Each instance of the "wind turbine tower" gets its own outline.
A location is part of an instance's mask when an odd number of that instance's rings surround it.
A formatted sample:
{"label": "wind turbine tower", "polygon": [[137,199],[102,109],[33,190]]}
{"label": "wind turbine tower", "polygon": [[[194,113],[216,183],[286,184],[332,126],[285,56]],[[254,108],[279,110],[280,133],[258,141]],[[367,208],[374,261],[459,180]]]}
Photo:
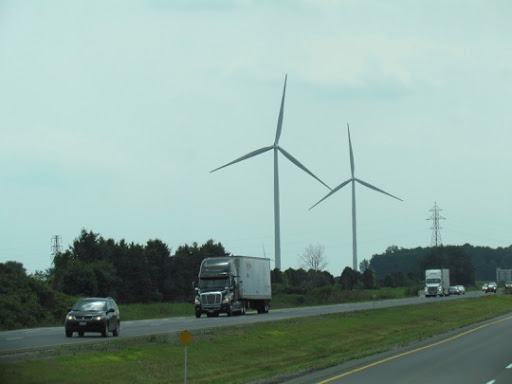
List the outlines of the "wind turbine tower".
{"label": "wind turbine tower", "polygon": [[428,210],[432,212],[432,216],[426,220],[432,220],[433,222],[433,226],[431,227],[432,231],[431,242],[431,247],[437,247],[441,245],[442,245],[441,234],[440,229],[443,229],[440,227],[439,220],[442,219],[446,219],[439,214],[439,212],[443,210],[442,209],[438,207],[436,201],[434,207]]}
{"label": "wind turbine tower", "polygon": [[351,178],[343,182],[333,189],[324,197],[310,208],[311,209],[341,189],[348,184],[352,182],[352,234],[353,256],[353,270],[356,271],[358,270],[357,241],[356,218],[356,192],[355,188],[356,182],[368,188],[382,193],[401,201],[403,200],[370,184],[364,181],[359,179],[354,176],[354,169],[355,171],[353,151],[351,143],[350,132],[349,125],[347,124],[349,144],[350,158],[351,174]]}
{"label": "wind turbine tower", "polygon": [[282,129],[285,96],[287,80],[287,76],[286,74],[284,85],[276,133],[275,140],[273,145],[261,148],[251,152],[211,171],[211,173],[236,163],[264,153],[273,149],[274,151],[274,202],[275,246],[275,268],[281,271],[281,252],[280,229],[280,215],[279,184],[278,161],[278,154],[279,152],[294,164],[308,174],[330,189],[331,188],[310,171],[294,157],[278,144],[281,135]]}

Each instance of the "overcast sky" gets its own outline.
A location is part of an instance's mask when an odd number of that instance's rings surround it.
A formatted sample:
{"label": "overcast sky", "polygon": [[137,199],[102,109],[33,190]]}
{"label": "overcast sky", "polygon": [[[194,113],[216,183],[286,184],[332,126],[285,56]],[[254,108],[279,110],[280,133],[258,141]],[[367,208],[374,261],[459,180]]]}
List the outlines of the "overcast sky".
{"label": "overcast sky", "polygon": [[[384,252],[389,245],[407,248],[430,246],[433,222],[428,220],[435,202],[442,208],[441,235],[443,244],[503,247],[512,245],[512,3],[508,1],[228,1],[18,1],[0,0],[0,261],[21,261],[29,273],[51,267],[51,238],[57,234],[66,250],[85,228],[108,238],[141,244],[159,238],[175,251],[178,246],[215,240],[233,254],[274,257],[273,158],[272,151],[215,172],[210,171],[249,152],[274,143],[285,74],[288,78],[282,135],[279,144],[332,188],[351,177],[347,128],[349,122],[357,177],[405,200],[401,202],[357,184],[357,212],[359,261]],[[310,243],[324,246],[327,269],[337,277],[352,261],[351,194],[349,185],[310,210],[329,190],[280,155],[282,269],[301,267],[299,256]]]}

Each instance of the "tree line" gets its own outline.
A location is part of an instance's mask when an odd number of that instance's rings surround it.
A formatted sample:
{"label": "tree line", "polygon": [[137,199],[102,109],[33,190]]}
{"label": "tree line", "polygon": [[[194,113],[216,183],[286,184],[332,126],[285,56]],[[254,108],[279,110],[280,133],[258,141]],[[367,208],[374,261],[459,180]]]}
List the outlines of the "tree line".
{"label": "tree line", "polygon": [[479,246],[473,246],[468,243],[461,246],[443,246],[435,248],[429,247],[425,248],[419,247],[411,249],[400,248],[396,246],[389,246],[384,253],[374,255],[368,263],[371,269],[375,271],[379,279],[391,274],[400,272],[406,274],[412,273],[421,275],[425,269],[434,268],[450,268],[451,280],[458,284],[472,285],[476,281],[491,281],[496,279],[496,268],[512,269],[512,246],[494,248]]}
{"label": "tree line", "polygon": [[[167,244],[157,239],[148,241],[143,245],[105,238],[91,231],[83,230],[68,249],[55,255],[51,268],[28,275],[22,264],[15,261],[0,263],[0,329],[7,329],[23,326],[50,325],[61,319],[71,299],[80,296],[113,296],[120,304],[159,302],[192,302],[194,294],[192,283],[197,280],[197,276],[202,259],[209,257],[231,256],[221,243],[210,240],[200,246],[196,243],[179,246],[173,254]],[[495,280],[496,267],[512,268],[512,247],[493,250],[483,247],[473,247],[467,244],[463,246],[405,249],[391,246],[383,253],[361,262],[359,272],[347,267],[336,276],[320,269],[323,248],[319,246],[307,249],[303,255],[314,256],[314,263],[310,263],[308,271],[303,268],[271,271],[273,297],[285,297],[292,304],[314,304],[340,302],[355,299],[365,290],[378,290],[384,287],[408,287],[409,294],[414,295],[422,287],[425,268],[449,268],[453,284],[475,285],[475,280]]]}

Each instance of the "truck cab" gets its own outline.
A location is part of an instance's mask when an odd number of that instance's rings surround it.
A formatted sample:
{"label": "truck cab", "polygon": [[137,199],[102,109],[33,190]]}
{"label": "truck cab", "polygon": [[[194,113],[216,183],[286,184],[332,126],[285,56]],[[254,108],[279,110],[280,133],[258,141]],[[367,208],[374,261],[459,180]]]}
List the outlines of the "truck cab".
{"label": "truck cab", "polygon": [[445,296],[449,295],[449,285],[450,287],[449,270],[447,269],[432,269],[425,271],[425,296],[428,297]]}

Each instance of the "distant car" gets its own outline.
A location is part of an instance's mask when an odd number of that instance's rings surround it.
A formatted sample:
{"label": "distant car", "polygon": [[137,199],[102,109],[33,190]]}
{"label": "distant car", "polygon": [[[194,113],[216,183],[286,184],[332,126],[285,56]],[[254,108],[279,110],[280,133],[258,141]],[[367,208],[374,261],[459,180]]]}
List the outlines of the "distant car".
{"label": "distant car", "polygon": [[508,289],[512,289],[512,280],[507,280],[505,283],[505,288]]}
{"label": "distant car", "polygon": [[487,290],[487,283],[485,283],[484,285],[483,283],[482,290],[482,291],[486,292]]}
{"label": "distant car", "polygon": [[465,287],[462,285],[458,285],[459,294],[465,294],[466,292]]}
{"label": "distant car", "polygon": [[450,286],[449,289],[449,294],[452,295],[456,295],[454,294],[460,295],[460,292],[458,286]]}
{"label": "distant car", "polygon": [[110,331],[115,336],[119,336],[121,327],[119,310],[115,300],[109,297],[103,298],[94,297],[94,298],[89,297],[78,300],[69,311],[65,319],[65,333],[66,337],[72,337],[73,333],[77,332],[79,337],[83,337],[85,332],[100,332],[103,337],[107,337]]}
{"label": "distant car", "polygon": [[496,293],[497,291],[497,284],[494,282],[489,282],[486,287],[484,291],[487,293],[492,292]]}

